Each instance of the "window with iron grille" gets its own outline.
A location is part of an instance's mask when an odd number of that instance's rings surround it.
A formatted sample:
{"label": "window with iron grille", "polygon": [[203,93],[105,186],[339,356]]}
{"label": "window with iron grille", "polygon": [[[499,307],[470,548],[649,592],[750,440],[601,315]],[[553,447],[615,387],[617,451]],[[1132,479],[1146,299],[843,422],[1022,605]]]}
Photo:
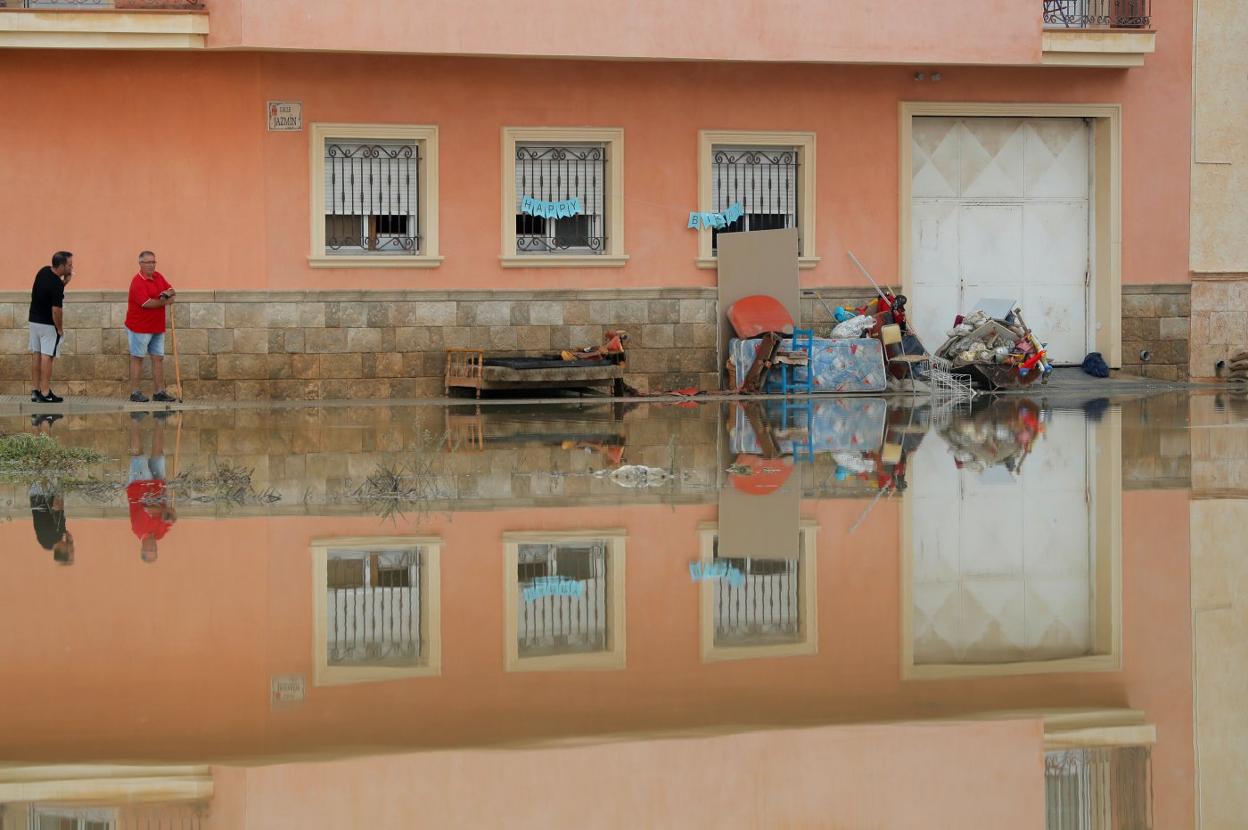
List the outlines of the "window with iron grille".
{"label": "window with iron grille", "polygon": [[718,236],[722,233],[790,228],[801,228],[800,203],[800,148],[793,146],[758,146],[748,147],[713,145],[711,167],[711,212],[723,212],[735,204],[741,204],[744,214],[725,228],[712,230],[712,250],[718,252]]}
{"label": "window with iron grille", "polygon": [[765,230],[793,229],[797,236],[799,268],[814,268],[818,263],[816,236],[816,134],[808,131],[744,131],[700,130],[698,164],[698,212],[720,214],[739,204],[740,212],[732,211],[734,222],[726,227],[700,229],[697,233],[697,265],[701,268],[717,268],[719,234]]}
{"label": "window with iron grille", "polygon": [[440,266],[438,236],[438,127],[434,125],[319,123],[310,124],[310,234],[309,265],[316,268],[431,268]]}
{"label": "window with iron grille", "polygon": [[418,142],[401,140],[376,141],[327,138],[324,143],[324,238],[326,255],[415,255],[422,252],[420,195],[421,149]]}
{"label": "window with iron grille", "polygon": [[[607,193],[609,176],[609,145],[605,143],[539,143],[517,142],[515,146],[515,234],[517,254],[604,254],[608,249]],[[548,203],[578,199],[582,210],[580,214],[555,218],[533,215],[520,210],[526,196]]]}

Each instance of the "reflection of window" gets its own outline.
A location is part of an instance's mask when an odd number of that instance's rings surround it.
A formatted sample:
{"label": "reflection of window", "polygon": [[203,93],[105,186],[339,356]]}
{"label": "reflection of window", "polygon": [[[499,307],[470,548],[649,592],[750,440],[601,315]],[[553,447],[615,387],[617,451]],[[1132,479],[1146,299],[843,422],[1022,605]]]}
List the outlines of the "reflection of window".
{"label": "reflection of window", "polygon": [[718,556],[718,538],[715,525],[703,525],[701,529],[701,560],[705,563],[722,562],[728,566],[724,574],[702,581],[702,654],[704,660],[811,654],[817,650],[817,613],[815,587],[815,534],[818,526],[804,521],[801,525],[797,559],[764,557],[722,558]]}
{"label": "reflection of window", "polygon": [[1142,830],[1153,827],[1152,817],[1151,746],[1125,746],[1064,750],[1047,752],[1045,760],[1046,803],[1046,830]]}
{"label": "reflection of window", "polygon": [[327,561],[327,665],[418,666],[424,655],[421,624],[420,549],[375,551],[329,550]]}
{"label": "reflection of window", "polygon": [[570,534],[515,533],[506,535],[507,600],[507,669],[615,668],[623,665],[623,536],[613,533]]}
{"label": "reflection of window", "polygon": [[112,808],[77,808],[39,805],[32,808],[29,826],[32,830],[117,830],[117,817],[116,810]]}
{"label": "reflection of window", "polygon": [[440,630],[438,622],[438,540],[388,539],[328,540],[313,546],[316,571],[317,623],[317,651],[316,684],[378,680],[434,674],[440,670]]}
{"label": "reflection of window", "polygon": [[[200,802],[159,802],[155,803],[130,803],[117,807],[53,805],[41,804],[0,806],[3,817],[0,821],[4,828],[20,828],[27,830],[136,830],[140,828],[168,828],[174,830],[200,830],[207,815],[207,804]],[[134,794],[133,787],[127,791]]]}
{"label": "reflection of window", "polygon": [[715,539],[713,560],[722,561],[742,575],[739,579],[718,579],[713,582],[714,604],[714,641],[716,646],[737,645],[764,645],[799,642],[802,636],[800,597],[800,559],[721,559],[718,554],[718,538]]}
{"label": "reflection of window", "polygon": [[570,654],[601,651],[607,647],[607,541],[561,544],[521,544],[518,551],[517,588],[520,592],[517,624],[517,651],[521,657],[554,654]]}

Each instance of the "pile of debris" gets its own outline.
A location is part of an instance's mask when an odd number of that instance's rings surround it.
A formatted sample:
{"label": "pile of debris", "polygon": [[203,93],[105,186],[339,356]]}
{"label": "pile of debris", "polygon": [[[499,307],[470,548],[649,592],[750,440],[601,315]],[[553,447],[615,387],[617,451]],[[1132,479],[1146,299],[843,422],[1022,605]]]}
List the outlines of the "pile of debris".
{"label": "pile of debris", "polygon": [[1045,383],[1052,370],[1052,364],[1046,360],[1046,346],[1040,343],[1026,323],[1016,302],[1005,300],[983,300],[969,315],[957,317],[945,343],[937,350],[936,356],[949,362],[952,371],[969,375],[980,385],[992,389],[1030,384],[1038,379]]}

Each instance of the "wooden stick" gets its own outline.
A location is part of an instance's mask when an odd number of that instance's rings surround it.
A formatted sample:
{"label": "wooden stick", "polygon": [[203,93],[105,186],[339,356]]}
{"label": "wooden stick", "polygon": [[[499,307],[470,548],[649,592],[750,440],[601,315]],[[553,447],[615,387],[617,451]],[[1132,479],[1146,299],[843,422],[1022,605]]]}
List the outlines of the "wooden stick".
{"label": "wooden stick", "polygon": [[172,312],[169,317],[170,323],[171,338],[174,355],[175,369],[175,378],[177,389],[177,398],[182,401],[184,394],[180,377],[180,362],[177,343],[175,316]]}

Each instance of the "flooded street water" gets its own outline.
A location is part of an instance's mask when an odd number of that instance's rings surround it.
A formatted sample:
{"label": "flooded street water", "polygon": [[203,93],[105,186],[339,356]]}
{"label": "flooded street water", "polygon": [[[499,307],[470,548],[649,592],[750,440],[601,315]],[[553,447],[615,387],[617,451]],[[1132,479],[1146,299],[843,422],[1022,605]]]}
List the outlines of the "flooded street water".
{"label": "flooded street water", "polygon": [[68,416],[52,423],[0,417],[0,432],[47,432],[62,446],[94,449],[102,456],[66,474],[6,474],[0,482],[0,667],[0,781],[5,828],[610,827],[1185,828],[1242,826],[1248,727],[1241,702],[1248,663],[1248,399],[1227,393],[1106,399],[1006,397],[938,408],[922,398],[844,398],[741,404],[712,402],[289,408]]}

